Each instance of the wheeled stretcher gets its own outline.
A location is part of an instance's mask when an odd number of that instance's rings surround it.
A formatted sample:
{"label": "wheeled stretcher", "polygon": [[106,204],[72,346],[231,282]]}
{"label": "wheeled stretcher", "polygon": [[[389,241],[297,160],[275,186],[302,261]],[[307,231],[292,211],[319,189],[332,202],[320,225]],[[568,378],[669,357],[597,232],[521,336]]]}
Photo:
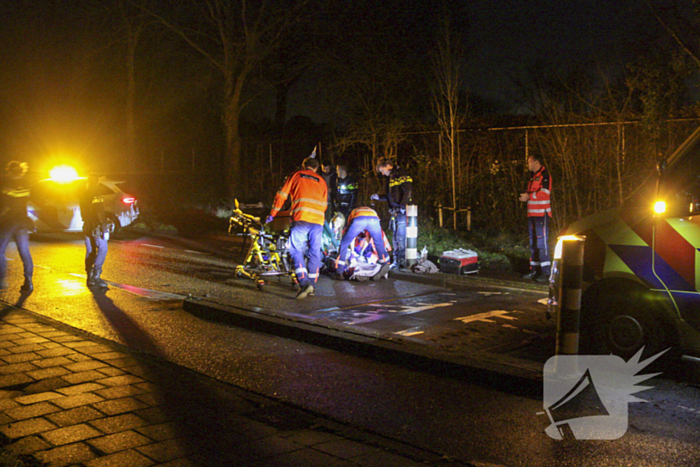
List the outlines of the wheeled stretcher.
{"label": "wheeled stretcher", "polygon": [[242,251],[250,240],[243,264],[237,265],[235,272],[236,278],[245,277],[254,280],[258,289],[262,289],[270,277],[277,277],[280,281],[282,277],[289,277],[293,287],[298,284],[295,273],[292,268],[288,250],[291,222],[291,218],[288,213],[280,212],[270,224],[263,224],[260,218],[243,212],[237,200],[229,222],[229,235],[236,235],[237,228],[242,228],[242,233],[237,233],[244,236],[244,241],[241,247]]}

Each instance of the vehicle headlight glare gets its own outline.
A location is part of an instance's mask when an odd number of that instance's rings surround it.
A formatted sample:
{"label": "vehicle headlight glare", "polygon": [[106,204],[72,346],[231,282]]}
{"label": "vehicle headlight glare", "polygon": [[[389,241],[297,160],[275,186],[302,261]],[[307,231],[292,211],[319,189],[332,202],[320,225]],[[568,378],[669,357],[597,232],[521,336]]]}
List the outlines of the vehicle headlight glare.
{"label": "vehicle headlight glare", "polygon": [[664,213],[666,210],[666,203],[663,201],[657,201],[654,206],[654,209],[655,213],[660,214]]}
{"label": "vehicle headlight glare", "polygon": [[79,178],[76,169],[70,166],[66,165],[59,165],[50,170],[49,173],[50,178],[58,183],[68,183],[73,181]]}

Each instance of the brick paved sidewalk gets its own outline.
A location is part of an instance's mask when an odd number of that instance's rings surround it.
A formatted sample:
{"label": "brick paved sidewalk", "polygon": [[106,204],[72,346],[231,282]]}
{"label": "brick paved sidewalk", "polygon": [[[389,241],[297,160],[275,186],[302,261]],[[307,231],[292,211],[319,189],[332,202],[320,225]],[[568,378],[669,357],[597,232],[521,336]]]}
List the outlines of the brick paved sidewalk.
{"label": "brick paved sidewalk", "polygon": [[170,467],[193,466],[371,466],[466,465],[434,454],[341,425],[218,382],[183,368],[132,353],[128,350],[7,305],[0,313],[0,442],[4,455],[24,455],[30,466],[33,459],[49,466],[124,467],[166,466]]}

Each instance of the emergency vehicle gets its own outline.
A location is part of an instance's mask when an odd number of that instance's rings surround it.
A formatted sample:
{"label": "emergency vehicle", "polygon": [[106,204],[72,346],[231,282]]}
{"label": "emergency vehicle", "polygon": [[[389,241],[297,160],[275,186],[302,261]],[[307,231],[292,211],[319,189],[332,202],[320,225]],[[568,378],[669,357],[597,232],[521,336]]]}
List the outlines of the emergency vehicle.
{"label": "emergency vehicle", "polygon": [[[644,358],[671,347],[675,350],[674,355],[685,354],[700,356],[700,127],[665,161],[659,162],[653,201],[649,198],[640,206],[625,204],[613,209],[597,213],[572,224],[562,234],[585,236],[583,283],[580,322],[580,353],[612,353],[627,359],[644,346]],[[550,281],[550,310],[557,307],[562,240],[561,236],[557,245]]]}

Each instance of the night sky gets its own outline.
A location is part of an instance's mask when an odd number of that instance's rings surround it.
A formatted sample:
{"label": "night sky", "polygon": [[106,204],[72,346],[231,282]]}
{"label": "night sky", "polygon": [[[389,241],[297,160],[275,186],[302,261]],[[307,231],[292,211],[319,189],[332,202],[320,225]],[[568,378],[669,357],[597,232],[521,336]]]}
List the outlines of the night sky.
{"label": "night sky", "polygon": [[640,31],[659,28],[650,15],[645,2],[636,0],[544,0],[534,1],[502,0],[473,0],[467,3],[471,19],[470,38],[474,47],[470,65],[469,88],[474,93],[497,99],[507,98],[510,91],[508,77],[517,71],[540,62],[555,64],[576,61],[596,60],[604,64],[626,59],[629,49],[641,39]]}
{"label": "night sky", "polygon": [[[467,29],[469,51],[466,84],[469,93],[499,103],[502,109],[518,112],[519,108],[513,79],[520,77],[528,68],[542,66],[561,69],[574,63],[595,63],[603,69],[613,66],[621,67],[632,58],[631,50],[640,48],[651,33],[659,33],[660,28],[644,1],[634,0],[464,0],[459,2],[461,9],[452,11]],[[313,115],[318,110],[313,98],[319,95],[313,79],[299,83],[290,99],[290,113]],[[430,0],[419,7],[429,10],[437,8],[438,2]],[[422,33],[424,24],[414,24],[416,34]],[[385,8],[388,2],[377,2],[378,8]]]}
{"label": "night sky", "polygon": [[[71,153],[120,152],[116,141],[109,141],[118,133],[113,126],[124,119],[116,110],[123,100],[121,78],[123,65],[108,54],[115,50],[115,40],[103,33],[103,25],[90,23],[91,8],[80,11],[60,0],[13,0],[0,6],[0,52],[3,62],[2,85],[4,121],[15,121],[15,127],[4,134],[4,151],[34,154],[65,151]],[[444,0],[452,4],[451,11],[460,26],[464,27],[470,51],[467,66],[466,88],[470,94],[500,103],[499,109],[519,112],[513,81],[528,68],[543,65],[557,70],[578,62],[591,63],[595,60],[604,67],[630,60],[629,50],[640,42],[647,32],[660,29],[641,0]],[[403,47],[419,49],[429,44],[430,25],[441,2],[433,0],[354,0],[346,4],[362,9],[349,18],[346,28],[372,27],[399,30]],[[158,122],[166,112],[192,120],[183,103],[177,100],[183,93],[175,91],[164,97],[170,89],[161,84],[147,81],[151,78],[142,68],[139,76],[142,94],[142,124],[141,131],[160,131],[164,134],[151,145],[156,147],[164,141],[177,145]],[[287,116],[305,115],[320,123],[331,117],[317,101],[326,98],[326,109],[335,102],[324,93],[312,71],[292,88]],[[253,117],[270,117],[274,112],[274,95],[259,101]],[[194,86],[203,86],[212,75],[201,78],[181,77],[182,83],[189,79]],[[201,102],[204,92],[191,91],[193,102]],[[156,48],[166,41],[162,35],[154,38]],[[89,68],[97,64],[100,75]],[[176,82],[170,75],[167,86]],[[170,52],[171,60],[181,60]]]}

